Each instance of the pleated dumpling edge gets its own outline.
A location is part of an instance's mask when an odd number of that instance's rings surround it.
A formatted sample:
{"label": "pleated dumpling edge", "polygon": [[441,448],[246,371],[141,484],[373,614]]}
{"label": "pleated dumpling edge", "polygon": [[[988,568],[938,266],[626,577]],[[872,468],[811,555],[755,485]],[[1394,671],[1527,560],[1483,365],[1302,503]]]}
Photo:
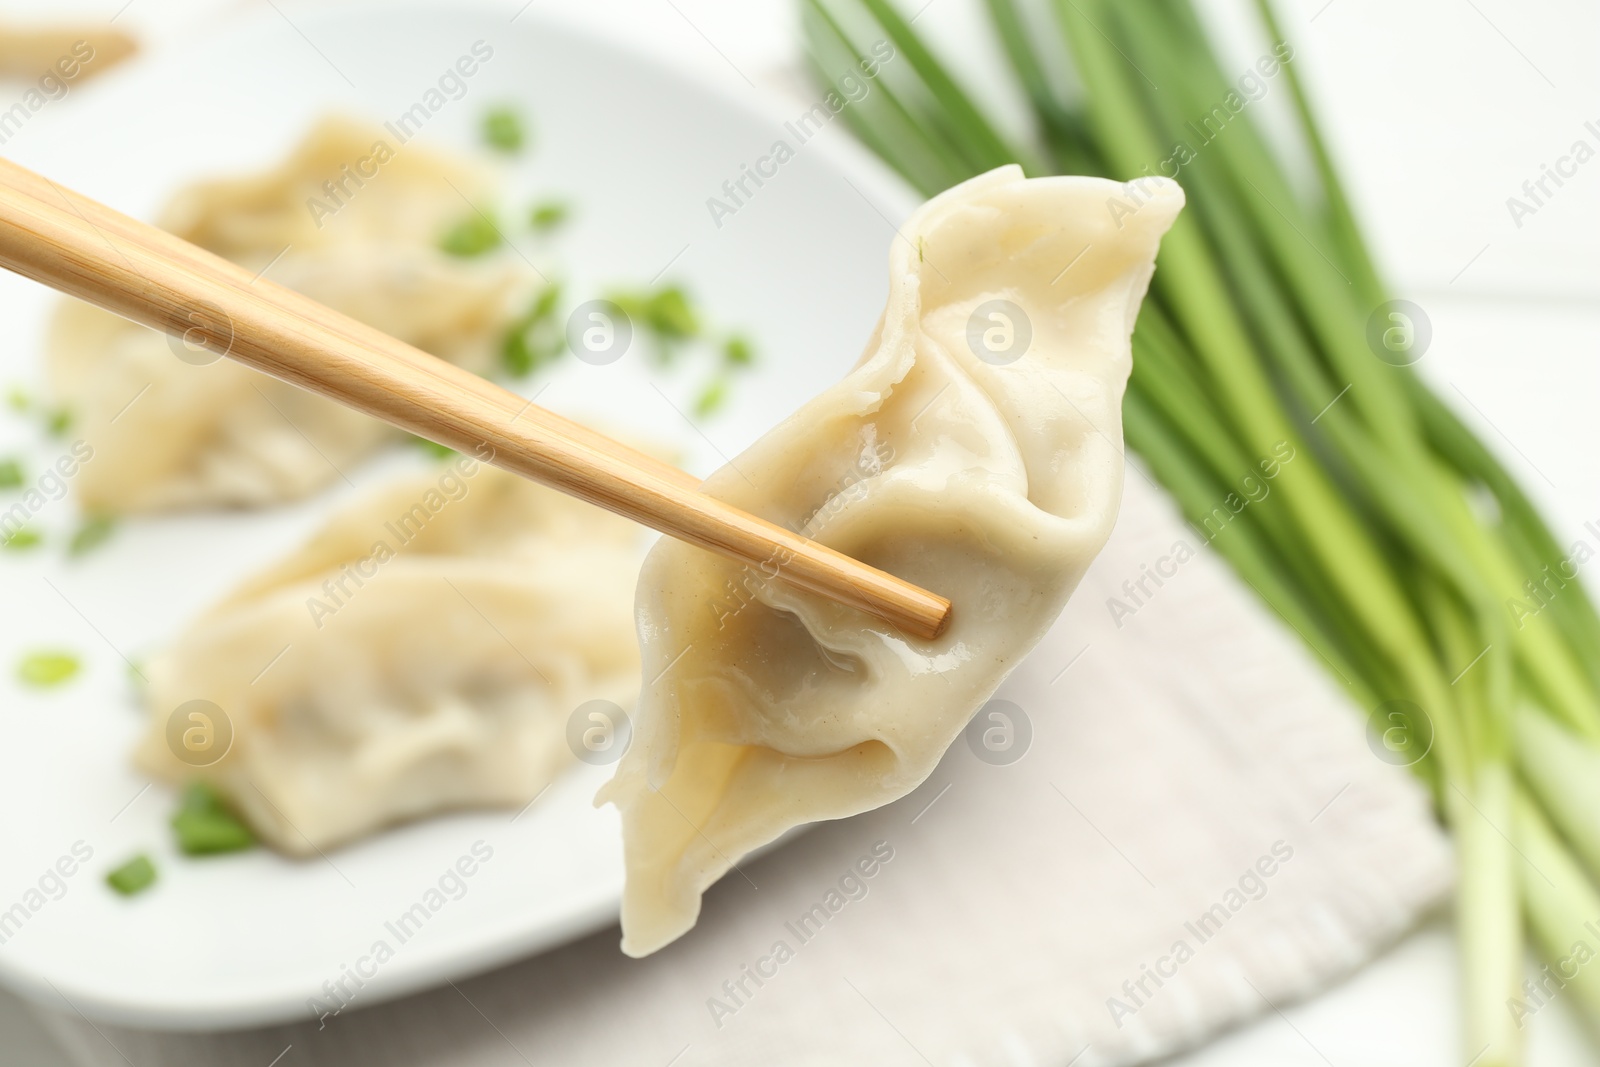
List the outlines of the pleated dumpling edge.
{"label": "pleated dumpling edge", "polygon": [[1183,204],[1182,191],[1162,178],[1126,184],[1084,177],[1025,179],[1015,166],[973,178],[929,201],[903,226],[890,251],[890,294],[882,321],[856,367],[705,482],[707,492],[951,598],[955,608],[950,628],[934,642],[913,638],[876,619],[784,585],[781,560],[750,568],[664,538],[645,561],[636,598],[644,681],[631,748],[598,798],[622,813],[627,873],[622,915],[624,952],[644,956],[681,935],[695,924],[703,891],[748,852],[807,822],[845,817],[898,799],[924,780],[974,712],[1047,630],[1109,534],[1122,490],[1121,398],[1131,366],[1130,336],[1161,238]]}

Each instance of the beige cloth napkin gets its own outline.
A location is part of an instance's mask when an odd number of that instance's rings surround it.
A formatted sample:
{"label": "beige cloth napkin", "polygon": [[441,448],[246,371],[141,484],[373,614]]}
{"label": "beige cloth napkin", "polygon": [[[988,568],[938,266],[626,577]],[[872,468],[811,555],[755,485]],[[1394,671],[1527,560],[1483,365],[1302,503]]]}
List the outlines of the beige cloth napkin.
{"label": "beige cloth napkin", "polygon": [[680,942],[641,962],[620,956],[615,929],[497,972],[331,1020],[229,1035],[161,1035],[53,1017],[48,1022],[84,1065],[251,1065],[332,1065],[621,1064],[684,1067],[712,1064],[1094,1067],[1143,1060],[1195,1043],[1240,1020],[1314,991],[1353,969],[1411,925],[1450,886],[1450,851],[1414,781],[1369,752],[1362,721],[1295,638],[1264,610],[1139,472],[1130,470],[1120,525],[1059,623],[996,696],[1012,703],[1008,723],[985,713],[919,791],[886,809],[817,828],[727,877],[708,894],[700,926]]}

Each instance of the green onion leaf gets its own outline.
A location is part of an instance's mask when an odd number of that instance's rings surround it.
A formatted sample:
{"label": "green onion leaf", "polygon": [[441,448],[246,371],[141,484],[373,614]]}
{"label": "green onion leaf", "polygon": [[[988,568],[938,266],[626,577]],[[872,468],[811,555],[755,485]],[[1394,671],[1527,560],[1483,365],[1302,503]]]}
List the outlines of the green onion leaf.
{"label": "green onion leaf", "polygon": [[[1287,92],[1297,132],[1270,138],[1257,112],[1229,107],[1220,133],[1208,125],[1235,86],[1189,0],[985,0],[1011,74],[1013,96],[1030,105],[1040,158],[1056,171],[1129,179],[1159,170],[1183,183],[1189,205],[1167,236],[1133,339],[1134,367],[1123,410],[1127,439],[1209,542],[1309,646],[1368,713],[1400,701],[1419,712],[1433,743],[1413,764],[1457,838],[1467,1057],[1507,1066],[1520,1062],[1519,1035],[1506,1008],[1518,991],[1523,920],[1548,958],[1560,957],[1600,905],[1600,835],[1591,831],[1595,790],[1586,783],[1600,763],[1600,609],[1580,587],[1566,550],[1495,456],[1417,374],[1369,349],[1364,324],[1389,300],[1269,0],[1254,0],[1272,54],[1255,64],[1272,92]],[[843,112],[851,128],[914,186],[931,195],[1000,162],[1030,160],[1034,148],[1010,145],[890,0],[803,0],[802,19],[813,70],[825,79],[863,56],[860,41],[889,39],[904,58],[887,63],[872,92]],[[1272,476],[1272,492],[1212,531],[1218,502],[1282,444],[1295,456]],[[1600,979],[1566,995],[1600,1006]]]}

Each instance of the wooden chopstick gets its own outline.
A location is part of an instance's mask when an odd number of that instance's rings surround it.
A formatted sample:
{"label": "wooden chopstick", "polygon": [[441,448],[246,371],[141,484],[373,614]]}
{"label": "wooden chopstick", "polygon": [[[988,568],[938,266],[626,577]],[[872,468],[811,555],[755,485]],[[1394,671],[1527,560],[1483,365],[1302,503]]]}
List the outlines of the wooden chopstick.
{"label": "wooden chopstick", "polygon": [[[197,272],[208,273],[215,279],[272,295],[286,314],[323,323],[326,328],[345,333],[352,341],[379,349],[445,381],[508,409],[512,414],[523,411],[527,401],[479,376],[417,349],[300,294],[252,274],[247,269],[157,228],[133,219],[9,161],[0,159],[0,187],[9,185],[45,203],[59,205],[75,213],[101,233],[134,244],[145,243]],[[694,489],[700,481],[688,472],[649,454],[613,440],[585,426],[542,408],[546,421],[571,437],[617,452],[640,466]]]}
{"label": "wooden chopstick", "polygon": [[620,514],[664,533],[755,567],[762,573],[866,612],[916,636],[931,640],[948,626],[951,605],[946,599],[702,493],[691,475],[536,405],[462,368],[420,351],[154,227],[130,218],[7,161],[0,161],[0,266],[153,328],[179,335],[263,372],[319,393],[421,436],[469,454],[489,445],[493,464]]}

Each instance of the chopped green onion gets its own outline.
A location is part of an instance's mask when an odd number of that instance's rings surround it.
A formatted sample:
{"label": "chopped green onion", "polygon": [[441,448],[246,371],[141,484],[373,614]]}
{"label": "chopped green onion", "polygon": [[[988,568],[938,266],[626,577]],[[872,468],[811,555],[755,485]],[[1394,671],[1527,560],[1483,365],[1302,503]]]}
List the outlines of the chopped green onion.
{"label": "chopped green onion", "polygon": [[409,442],[413,445],[429,455],[439,458],[445,458],[455,454],[455,450],[449,447],[416,435],[410,435]]}
{"label": "chopped green onion", "polygon": [[754,350],[749,340],[741,336],[736,335],[728,338],[725,342],[723,348],[723,354],[725,362],[730,365],[744,367],[754,363]]}
{"label": "chopped green onion", "polygon": [[694,406],[695,414],[701,417],[709,416],[725,405],[728,395],[728,383],[726,378],[719,376],[706,386],[696,399]]}
{"label": "chopped green onion", "polygon": [[42,543],[42,536],[36,531],[29,527],[20,527],[0,542],[0,548],[10,551],[22,551],[36,547]]}
{"label": "chopped green onion", "polygon": [[18,676],[21,681],[31,686],[42,688],[57,686],[71,680],[80,671],[80,663],[77,657],[71,653],[59,651],[37,651],[24,656],[18,665]]}
{"label": "chopped green onion", "polygon": [[534,323],[549,319],[557,310],[562,292],[561,286],[557,283],[551,283],[543,288],[536,297],[525,319],[525,323]]}
{"label": "chopped green onion", "polygon": [[256,842],[254,834],[231,810],[221,795],[208,783],[196,781],[186,786],[179,809],[171,819],[179,850],[188,855],[208,855],[252,848]]}
{"label": "chopped green onion", "polygon": [[486,112],[483,121],[482,131],[485,142],[502,152],[515,153],[522,148],[526,139],[523,121],[516,110],[508,106],[497,106]]}
{"label": "chopped green onion", "polygon": [[148,888],[156,881],[157,875],[156,869],[147,855],[139,854],[107,874],[106,881],[111,888],[123,896],[133,896]]}
{"label": "chopped green onion", "polygon": [[91,515],[82,522],[69,540],[67,553],[72,556],[81,556],[104,544],[111,536],[115,528],[115,519],[105,515]]}
{"label": "chopped green onion", "polygon": [[546,232],[556,229],[567,221],[570,216],[570,208],[566,203],[558,201],[547,201],[536,205],[531,209],[529,217],[530,226],[536,231]]}
{"label": "chopped green onion", "polygon": [[50,436],[61,437],[71,428],[73,421],[73,414],[65,408],[56,408],[47,413],[45,427]]}
{"label": "chopped green onion", "polygon": [[527,312],[512,323],[503,339],[501,348],[502,366],[510,377],[522,378],[561,355],[566,346],[565,332],[556,318],[562,291],[560,283],[550,283],[536,295]]}
{"label": "chopped green onion", "polygon": [[669,286],[660,290],[647,302],[645,318],[647,326],[662,336],[676,340],[690,338],[698,335],[700,327],[698,317],[684,291],[676,286]]}
{"label": "chopped green onion", "polygon": [[531,373],[537,364],[537,359],[523,330],[513,330],[505,336],[502,346],[502,364],[508,374],[514,378],[524,377]]}
{"label": "chopped green onion", "polygon": [[517,367],[525,367],[518,376],[525,376],[558,358],[566,349],[565,334],[558,330],[545,330],[536,327],[517,336],[513,342],[510,338],[503,353],[508,371],[517,374]]}
{"label": "chopped green onion", "polygon": [[11,489],[21,487],[26,480],[20,460],[12,458],[0,460],[0,489]]}
{"label": "chopped green onion", "polygon": [[678,286],[668,285],[654,291],[615,292],[610,297],[638,328],[645,332],[652,340],[657,361],[664,364],[672,362],[683,343],[701,335],[701,321],[686,292]]}
{"label": "chopped green onion", "polygon": [[455,225],[442,236],[439,247],[448,254],[465,258],[482,255],[498,247],[502,240],[500,232],[490,219],[477,211]]}
{"label": "chopped green onion", "polygon": [[13,385],[7,388],[6,401],[8,406],[14,411],[21,413],[31,409],[33,402],[31,395],[20,385]]}

